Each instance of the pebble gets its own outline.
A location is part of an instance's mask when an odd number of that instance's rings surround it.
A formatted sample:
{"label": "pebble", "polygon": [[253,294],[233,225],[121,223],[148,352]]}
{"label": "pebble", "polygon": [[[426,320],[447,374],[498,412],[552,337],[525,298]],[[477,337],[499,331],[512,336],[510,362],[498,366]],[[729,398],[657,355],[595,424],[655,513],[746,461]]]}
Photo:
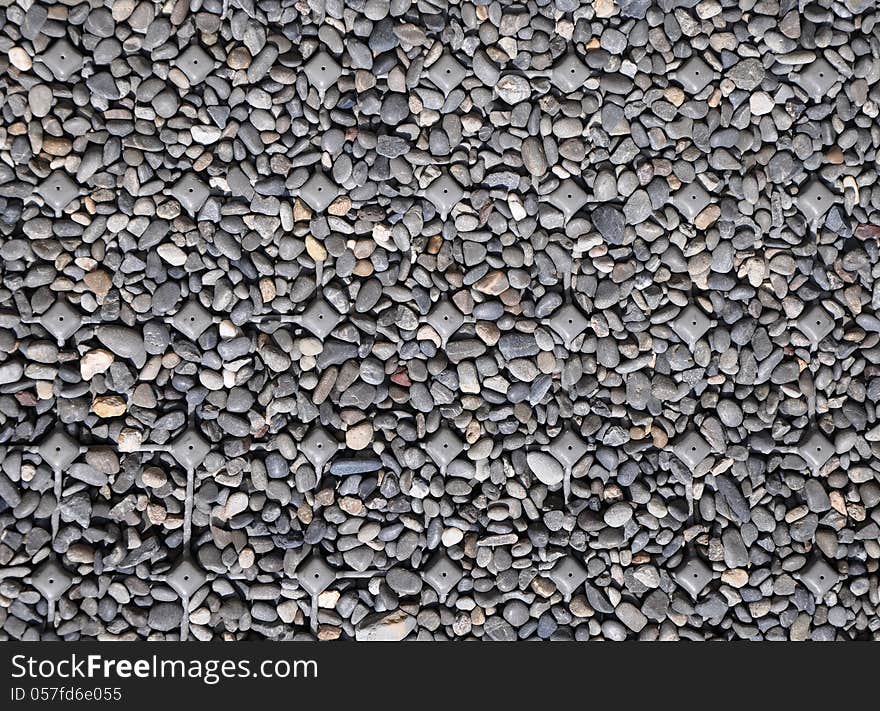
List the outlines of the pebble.
{"label": "pebble", "polygon": [[537,479],[548,486],[555,486],[560,484],[564,478],[564,471],[562,466],[557,459],[548,454],[541,452],[530,452],[527,457],[529,467]]}

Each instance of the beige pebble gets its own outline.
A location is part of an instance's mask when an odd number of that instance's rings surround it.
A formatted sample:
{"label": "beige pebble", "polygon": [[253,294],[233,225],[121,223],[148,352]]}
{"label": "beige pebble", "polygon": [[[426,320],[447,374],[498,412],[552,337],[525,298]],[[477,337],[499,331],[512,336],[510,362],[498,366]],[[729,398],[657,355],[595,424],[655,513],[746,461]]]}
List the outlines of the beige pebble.
{"label": "beige pebble", "polygon": [[162,259],[173,266],[182,266],[185,264],[187,257],[186,253],[182,249],[171,243],[162,243],[157,248],[157,252]]}
{"label": "beige pebble", "polygon": [[323,262],[328,256],[327,251],[322,244],[311,235],[306,235],[305,242],[306,250],[310,257],[316,262]]}
{"label": "beige pebble", "polygon": [[774,106],[774,102],[770,95],[765,92],[759,92],[761,91],[755,93],[750,97],[749,104],[752,115],[759,116],[769,114],[772,110]]}
{"label": "beige pebble", "polygon": [[111,366],[114,361],[114,357],[112,353],[103,349],[94,349],[84,354],[80,360],[80,367],[81,375],[84,380],[90,380],[96,375],[104,372]]}
{"label": "beige pebble", "polygon": [[107,294],[112,286],[112,278],[105,270],[96,270],[83,275],[83,281],[87,288],[102,300]]}
{"label": "beige pebble", "polygon": [[249,498],[245,492],[237,491],[231,494],[228,498],[224,510],[224,515],[227,520],[244,511],[248,508]]}
{"label": "beige pebble", "polygon": [[117,440],[118,447],[120,452],[130,452],[137,451],[140,447],[142,443],[142,436],[140,432],[132,428],[123,428],[118,435]]}
{"label": "beige pebble", "polygon": [[101,418],[108,418],[120,416],[126,412],[126,403],[124,399],[117,395],[103,395],[95,398],[92,403],[91,410]]}
{"label": "beige pebble", "polygon": [[144,469],[142,476],[142,480],[144,485],[151,488],[158,488],[164,486],[167,481],[167,477],[166,473],[157,467],[151,466]]}
{"label": "beige pebble", "polygon": [[452,546],[456,545],[462,541],[464,537],[464,532],[455,527],[445,528],[441,535],[441,540],[444,546]]}
{"label": "beige pebble", "polygon": [[357,451],[365,449],[370,446],[373,439],[373,428],[371,422],[365,421],[349,428],[346,432],[346,443],[349,448]]}
{"label": "beige pebble", "polygon": [[737,589],[741,588],[747,584],[749,577],[747,571],[738,568],[724,571],[721,576],[723,582]]}
{"label": "beige pebble", "polygon": [[32,61],[30,57],[24,49],[19,47],[12,47],[8,53],[9,61],[13,66],[22,71],[29,71],[32,67]]}
{"label": "beige pebble", "polygon": [[259,286],[263,302],[268,303],[275,299],[277,292],[275,285],[274,280],[268,278],[264,278],[259,281]]}
{"label": "beige pebble", "polygon": [[299,611],[297,604],[294,600],[286,600],[277,605],[277,609],[276,607],[280,619],[287,624],[293,623],[296,618]]}
{"label": "beige pebble", "polygon": [[318,595],[318,607],[325,609],[334,609],[342,594],[337,590],[326,590]]}
{"label": "beige pebble", "polygon": [[597,18],[607,18],[617,14],[618,10],[616,3],[612,0],[593,0],[593,8]]}

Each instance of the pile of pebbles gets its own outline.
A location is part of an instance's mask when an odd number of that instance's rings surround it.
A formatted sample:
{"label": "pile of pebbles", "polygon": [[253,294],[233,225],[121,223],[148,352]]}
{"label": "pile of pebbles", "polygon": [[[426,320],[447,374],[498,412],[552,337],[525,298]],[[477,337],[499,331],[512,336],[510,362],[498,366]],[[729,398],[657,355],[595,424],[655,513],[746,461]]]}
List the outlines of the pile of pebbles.
{"label": "pile of pebbles", "polygon": [[64,0],[13,0],[0,7],[0,632],[4,639],[644,639],[876,639],[880,634],[880,318],[880,184],[880,22],[872,0],[280,0]]}

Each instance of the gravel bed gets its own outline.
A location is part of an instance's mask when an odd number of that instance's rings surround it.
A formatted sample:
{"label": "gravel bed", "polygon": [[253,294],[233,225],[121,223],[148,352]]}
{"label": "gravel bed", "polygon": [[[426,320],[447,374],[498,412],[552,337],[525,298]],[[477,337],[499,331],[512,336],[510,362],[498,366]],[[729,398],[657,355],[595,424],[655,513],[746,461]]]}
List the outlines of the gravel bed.
{"label": "gravel bed", "polygon": [[5,0],[0,14],[0,639],[385,640],[866,640],[880,637],[880,184],[880,12],[872,0],[504,0],[64,0]]}

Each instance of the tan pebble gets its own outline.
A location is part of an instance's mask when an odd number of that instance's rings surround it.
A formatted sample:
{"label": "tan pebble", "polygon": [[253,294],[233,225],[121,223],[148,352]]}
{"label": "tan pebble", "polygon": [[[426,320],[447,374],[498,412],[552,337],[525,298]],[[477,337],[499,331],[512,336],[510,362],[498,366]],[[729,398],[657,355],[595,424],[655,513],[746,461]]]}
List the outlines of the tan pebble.
{"label": "tan pebble", "polygon": [[366,259],[362,259],[357,262],[353,271],[355,275],[362,277],[367,277],[373,275],[374,269],[372,262]]}
{"label": "tan pebble", "polygon": [[438,254],[444,243],[443,236],[438,234],[436,235],[432,235],[429,239],[427,247],[427,252],[434,255]]}
{"label": "tan pebble", "polygon": [[601,18],[607,18],[617,14],[618,8],[613,0],[593,0],[593,6],[596,17]]}
{"label": "tan pebble", "polygon": [[298,198],[294,201],[293,212],[294,221],[305,221],[310,219],[312,215],[311,211],[303,201]]}
{"label": "tan pebble", "polygon": [[313,509],[306,503],[304,503],[297,509],[297,513],[296,513],[298,520],[307,525],[313,520]]}
{"label": "tan pebble", "polygon": [[229,67],[236,70],[243,69],[247,69],[251,63],[251,56],[248,50],[244,47],[237,47],[230,51],[227,57],[227,63]]}
{"label": "tan pebble", "polygon": [[151,466],[144,469],[142,476],[142,480],[144,485],[151,488],[158,488],[164,486],[167,481],[167,477],[166,473],[157,467]]}
{"label": "tan pebble", "polygon": [[94,562],[95,556],[95,551],[91,546],[81,543],[74,543],[69,546],[65,556],[75,563],[90,564]]}
{"label": "tan pebble", "polygon": [[123,428],[118,435],[117,440],[118,448],[120,452],[128,452],[137,451],[140,447],[142,443],[142,436],[140,432],[132,428]]}
{"label": "tan pebble", "polygon": [[335,500],[335,489],[327,487],[325,487],[318,492],[315,496],[315,503],[320,506],[329,506],[333,504]]}
{"label": "tan pebble", "polygon": [[481,321],[476,324],[475,332],[477,336],[485,343],[490,346],[494,346],[500,338],[500,330],[496,324],[486,321]]}
{"label": "tan pebble", "polygon": [[576,595],[571,600],[569,608],[574,617],[583,618],[591,617],[594,613],[594,611],[588,603],[587,599],[582,595]]}
{"label": "tan pebble", "polygon": [[327,251],[323,245],[311,235],[306,235],[305,242],[306,250],[310,257],[316,262],[321,262],[325,261],[328,255]]}
{"label": "tan pebble", "polygon": [[89,380],[96,375],[104,372],[111,366],[114,361],[114,355],[105,349],[95,349],[84,354],[80,360],[80,367],[81,375],[84,380]]}
{"label": "tan pebble", "polygon": [[733,587],[738,589],[746,585],[748,582],[749,577],[747,571],[738,568],[724,571],[721,576],[723,582]]}
{"label": "tan pebble", "polygon": [[534,592],[541,597],[548,598],[552,596],[556,590],[556,588],[553,582],[547,578],[539,577],[535,577],[531,583],[531,587]]}
{"label": "tan pebble", "polygon": [[701,230],[705,230],[717,221],[721,215],[721,207],[713,204],[706,207],[695,219],[694,223],[697,228]]}
{"label": "tan pebble", "polygon": [[32,61],[30,57],[24,49],[19,47],[12,47],[8,53],[9,61],[13,66],[22,71],[29,71],[32,67]]}
{"label": "tan pebble", "polygon": [[537,364],[540,371],[545,374],[549,374],[556,371],[557,361],[553,353],[546,351],[541,351],[537,357]]}
{"label": "tan pebble", "polygon": [[111,13],[114,20],[118,23],[128,19],[135,7],[135,0],[117,0],[111,4],[112,6]]}
{"label": "tan pebble", "polygon": [[318,595],[318,608],[331,609],[335,608],[341,596],[340,592],[336,590],[326,590]]}
{"label": "tan pebble", "polygon": [[112,286],[112,280],[109,274],[103,270],[97,270],[88,273],[83,276],[83,281],[87,288],[102,300],[106,296]]}
{"label": "tan pebble", "polygon": [[146,513],[149,520],[153,525],[163,524],[167,517],[167,510],[160,504],[151,503],[147,505]]}
{"label": "tan pebble", "polygon": [[476,282],[474,286],[476,290],[482,293],[492,295],[497,295],[501,294],[508,289],[509,285],[506,273],[499,270],[491,272]]}
{"label": "tan pebble", "polygon": [[67,138],[48,136],[43,137],[43,143],[42,147],[44,152],[52,156],[60,157],[65,156],[71,151],[72,145],[71,141]]}
{"label": "tan pebble", "polygon": [[664,449],[668,443],[669,439],[668,436],[663,428],[658,426],[652,426],[651,433],[654,447],[658,449]]}
{"label": "tan pebble", "polygon": [[219,326],[219,330],[221,337],[226,338],[235,338],[238,334],[238,330],[234,324],[229,319],[225,319],[220,322]]}
{"label": "tan pebble", "polygon": [[274,280],[268,278],[264,278],[259,281],[259,286],[263,302],[268,303],[275,299],[277,292],[275,285]]}
{"label": "tan pebble", "polygon": [[120,416],[126,412],[126,402],[122,397],[115,395],[105,395],[95,398],[93,402],[90,410],[102,418],[108,418]]}
{"label": "tan pebble", "polygon": [[845,160],[843,151],[837,146],[833,146],[827,150],[825,154],[825,158],[829,163],[837,165],[842,164]]}
{"label": "tan pebble", "polygon": [[373,439],[373,428],[371,422],[365,421],[350,428],[346,431],[346,443],[349,448],[355,450],[363,450],[370,446]]}
{"label": "tan pebble", "polygon": [[327,209],[328,213],[335,216],[344,216],[350,211],[352,204],[351,199],[347,196],[343,195],[334,200]]}
{"label": "tan pebble", "polygon": [[367,259],[376,251],[376,245],[373,240],[361,239],[354,242],[353,252],[355,257],[359,260]]}
{"label": "tan pebble", "polygon": [[277,609],[276,607],[279,616],[284,623],[289,624],[294,621],[299,610],[298,606],[294,600],[286,600],[278,604]]}
{"label": "tan pebble", "polygon": [[364,504],[361,500],[354,497],[341,497],[338,503],[340,508],[347,513],[353,516],[359,516],[363,514],[365,510]]}
{"label": "tan pebble", "polygon": [[330,641],[338,639],[341,635],[341,628],[329,625],[319,625],[317,636],[320,641]]}

